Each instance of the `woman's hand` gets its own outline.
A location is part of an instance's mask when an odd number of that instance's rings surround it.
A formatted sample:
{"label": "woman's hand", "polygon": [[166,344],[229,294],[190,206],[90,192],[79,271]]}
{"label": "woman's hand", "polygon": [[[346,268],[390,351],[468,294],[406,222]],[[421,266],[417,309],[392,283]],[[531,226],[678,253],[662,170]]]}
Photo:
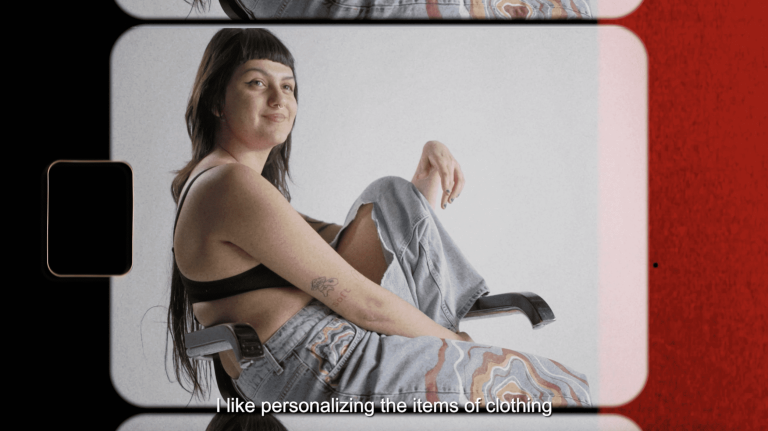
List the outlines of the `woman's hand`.
{"label": "woman's hand", "polygon": [[458,332],[457,334],[461,339],[461,341],[474,342],[474,340],[465,332]]}
{"label": "woman's hand", "polygon": [[424,145],[420,161],[411,183],[423,194],[434,210],[439,206],[444,209],[459,196],[464,186],[465,180],[460,166],[445,145],[437,141],[429,141]]}

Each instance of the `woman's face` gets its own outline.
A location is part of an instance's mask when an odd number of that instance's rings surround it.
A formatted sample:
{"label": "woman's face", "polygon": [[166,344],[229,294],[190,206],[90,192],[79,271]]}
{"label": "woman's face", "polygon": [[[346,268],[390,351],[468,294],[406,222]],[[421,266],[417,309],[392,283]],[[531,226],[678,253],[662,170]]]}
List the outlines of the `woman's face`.
{"label": "woman's face", "polygon": [[270,60],[260,59],[248,61],[236,69],[227,87],[222,111],[221,132],[224,139],[236,141],[254,150],[268,149],[285,142],[293,126],[297,109],[297,102],[294,94],[295,80],[290,67]]}

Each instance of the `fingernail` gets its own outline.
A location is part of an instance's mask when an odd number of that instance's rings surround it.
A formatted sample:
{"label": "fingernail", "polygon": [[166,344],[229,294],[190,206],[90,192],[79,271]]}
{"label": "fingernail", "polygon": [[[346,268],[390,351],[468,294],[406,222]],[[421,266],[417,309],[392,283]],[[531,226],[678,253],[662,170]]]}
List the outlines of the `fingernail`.
{"label": "fingernail", "polygon": [[443,204],[443,209],[446,209],[447,208],[447,204]]}
{"label": "fingernail", "polygon": [[445,194],[450,194],[450,190],[448,189],[447,188],[445,192],[447,193]]}
{"label": "fingernail", "polygon": [[454,198],[451,198],[450,201],[452,204],[454,200]]}

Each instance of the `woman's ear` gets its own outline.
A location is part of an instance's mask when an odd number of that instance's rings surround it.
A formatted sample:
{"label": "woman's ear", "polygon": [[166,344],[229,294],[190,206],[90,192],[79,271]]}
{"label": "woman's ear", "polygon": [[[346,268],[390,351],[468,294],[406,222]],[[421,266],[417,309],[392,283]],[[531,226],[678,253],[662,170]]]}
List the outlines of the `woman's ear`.
{"label": "woman's ear", "polygon": [[218,101],[212,101],[209,106],[214,117],[221,119],[223,119],[223,111],[222,106],[223,104],[221,100],[216,100]]}

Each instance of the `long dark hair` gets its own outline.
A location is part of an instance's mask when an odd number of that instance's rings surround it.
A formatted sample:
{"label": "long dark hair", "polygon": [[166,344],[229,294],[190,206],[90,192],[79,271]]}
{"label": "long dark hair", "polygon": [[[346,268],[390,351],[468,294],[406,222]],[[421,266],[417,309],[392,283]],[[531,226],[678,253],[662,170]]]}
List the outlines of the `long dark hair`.
{"label": "long dark hair", "polygon": [[[198,70],[186,110],[186,123],[192,146],[192,158],[185,167],[176,172],[171,188],[173,199],[178,204],[182,189],[196,165],[214,150],[217,119],[213,112],[219,112],[223,103],[227,86],[236,68],[250,60],[264,59],[283,64],[291,68],[295,76],[294,59],[285,45],[269,31],[262,29],[223,29],[216,33],[207,46]],[[186,352],[183,334],[203,328],[193,315],[192,305],[183,286],[179,269],[173,258],[170,305],[168,311],[168,331],[173,343],[172,359],[175,375],[182,387],[197,396],[206,396],[210,388],[210,367],[208,362],[191,361]],[[290,177],[289,168],[289,159],[291,147],[291,133],[285,142],[272,148],[261,174],[271,183],[290,201],[287,181]],[[298,102],[298,85],[293,93]]]}
{"label": "long dark hair", "polygon": [[271,414],[248,414],[244,413],[234,414],[218,413],[213,417],[205,431],[288,431],[284,424]]}
{"label": "long dark hair", "polygon": [[185,0],[185,2],[189,4],[195,9],[201,12],[206,11],[204,10],[210,9],[210,0]]}

